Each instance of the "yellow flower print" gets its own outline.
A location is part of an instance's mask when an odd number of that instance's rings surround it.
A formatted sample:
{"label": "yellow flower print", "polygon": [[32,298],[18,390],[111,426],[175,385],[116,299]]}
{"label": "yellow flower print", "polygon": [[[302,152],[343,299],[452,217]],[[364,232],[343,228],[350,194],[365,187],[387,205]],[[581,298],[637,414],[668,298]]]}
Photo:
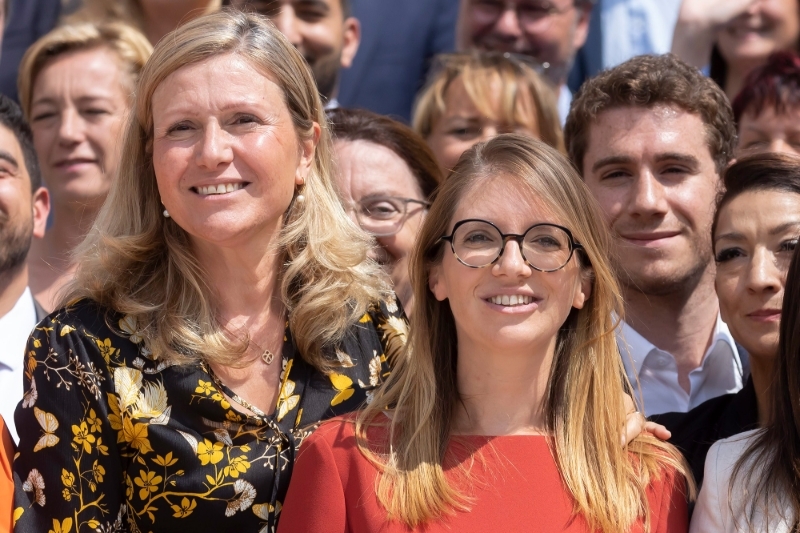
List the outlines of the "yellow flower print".
{"label": "yellow flower print", "polygon": [[246,456],[235,457],[230,463],[230,466],[226,467],[224,471],[225,475],[229,475],[234,478],[238,478],[240,473],[245,473],[249,469],[251,465]]}
{"label": "yellow flower print", "polygon": [[98,437],[97,440],[96,444],[96,448],[100,454],[104,455],[108,455],[108,447],[102,444],[102,438]]}
{"label": "yellow flower print", "polygon": [[216,464],[223,459],[223,454],[222,450],[224,445],[219,442],[213,443],[207,439],[203,439],[205,441],[198,443],[197,454],[203,466],[210,464]]}
{"label": "yellow flower print", "polygon": [[125,418],[123,422],[123,438],[132,447],[139,450],[141,453],[145,454],[153,451],[150,445],[148,437],[148,428],[146,424],[139,423],[133,424],[130,419]]}
{"label": "yellow flower print", "polygon": [[71,501],[72,494],[68,488],[64,488],[62,491],[62,495],[63,499],[67,502]]}
{"label": "yellow flower print", "polygon": [[114,387],[119,397],[119,409],[125,409],[135,404],[139,396],[139,391],[142,385],[142,372],[136,369],[125,367],[119,367],[114,370]]}
{"label": "yellow flower print", "polygon": [[214,390],[211,382],[207,382],[202,379],[198,381],[198,387],[196,387],[195,392],[199,394],[203,394],[207,396],[211,394],[212,390]]}
{"label": "yellow flower print", "polygon": [[91,446],[96,440],[95,436],[90,434],[88,427],[85,421],[81,421],[80,425],[72,425],[71,428],[74,435],[73,442],[79,446],[83,446],[84,451],[87,453],[91,453]]}
{"label": "yellow flower print", "polygon": [[174,465],[178,460],[177,458],[173,459],[173,455],[172,452],[168,452],[163,458],[161,455],[157,455],[154,461],[158,466],[168,467]]}
{"label": "yellow flower print", "polygon": [[112,346],[110,337],[105,339],[106,340],[95,339],[95,343],[96,343],[99,349],[101,354],[107,363],[110,363],[110,359],[118,352],[118,349]]}
{"label": "yellow flower print", "polygon": [[65,487],[69,488],[73,486],[75,479],[74,474],[70,473],[66,469],[62,469],[61,480]]}
{"label": "yellow flower print", "polygon": [[16,523],[19,519],[24,513],[24,508],[20,507],[19,507],[14,510],[13,515],[13,525],[16,525]]}
{"label": "yellow flower print", "polygon": [[181,502],[181,506],[175,505],[171,505],[171,507],[174,512],[173,517],[178,518],[184,518],[190,515],[196,507],[196,500],[192,498],[191,503],[185,496]]}
{"label": "yellow flower print", "polygon": [[146,383],[140,390],[137,398],[133,406],[131,416],[134,418],[156,418],[162,415],[168,408],[168,402],[166,390],[160,381],[155,383]]}
{"label": "yellow flower print", "polygon": [[134,483],[140,488],[139,493],[140,500],[146,500],[150,494],[158,491],[158,485],[163,479],[163,477],[158,475],[154,472],[145,472],[144,470],[140,470],[140,475],[134,479]]}
{"label": "yellow flower print", "polygon": [[67,517],[62,521],[64,522],[60,522],[56,519],[53,519],[53,528],[47,533],[69,533],[72,529],[73,522],[72,518]]}
{"label": "yellow flower print", "polygon": [[353,383],[352,379],[344,375],[336,373],[334,373],[329,376],[333,386],[338,392],[331,401],[331,406],[335,406],[349,399],[355,392],[352,387]]}
{"label": "yellow flower print", "polygon": [[290,411],[296,407],[300,399],[299,395],[293,395],[295,387],[295,382],[285,378],[281,388],[278,403],[277,421],[281,421]]}
{"label": "yellow flower print", "polygon": [[94,433],[95,432],[101,432],[101,421],[96,415],[95,411],[91,408],[87,420],[89,426],[89,430]]}
{"label": "yellow flower print", "polygon": [[371,316],[367,313],[366,313],[360,318],[359,322],[362,323],[367,323],[372,321]]}
{"label": "yellow flower print", "polygon": [[219,402],[223,409],[228,409],[230,408],[230,404],[227,400],[222,394],[218,393],[214,393],[211,397],[213,400]]}
{"label": "yellow flower print", "polygon": [[64,325],[61,330],[60,332],[60,336],[62,337],[70,333],[75,331],[74,327],[68,325]]}
{"label": "yellow flower print", "polygon": [[94,476],[94,478],[97,483],[101,483],[103,480],[103,476],[106,472],[105,468],[101,465],[95,460],[92,467],[92,471]]}

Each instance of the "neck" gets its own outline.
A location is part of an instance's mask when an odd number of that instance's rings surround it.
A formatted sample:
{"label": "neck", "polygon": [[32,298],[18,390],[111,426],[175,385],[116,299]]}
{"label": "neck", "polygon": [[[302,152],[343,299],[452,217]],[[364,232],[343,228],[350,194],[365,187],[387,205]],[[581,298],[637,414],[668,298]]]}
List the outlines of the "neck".
{"label": "neck", "polygon": [[763,427],[771,421],[770,411],[771,407],[771,401],[774,361],[772,357],[766,357],[750,354],[750,369],[756,396],[758,411],[758,422],[760,427]]}
{"label": "neck", "polygon": [[0,319],[11,311],[26,289],[28,282],[28,272],[26,264],[24,263],[13,270],[0,273]]}
{"label": "neck", "polygon": [[236,248],[221,247],[202,242],[195,242],[193,246],[196,256],[205,273],[212,292],[216,298],[215,302],[220,322],[234,334],[239,335],[238,330],[254,339],[258,344],[273,351],[281,348],[284,329],[285,307],[280,296],[279,275],[283,261],[277,242],[277,231],[275,237],[260,247],[251,242]]}
{"label": "neck", "polygon": [[542,434],[546,429],[543,407],[555,346],[555,338],[544,349],[504,350],[489,346],[476,346],[460,342],[458,349],[457,381],[461,403],[457,406],[453,424],[453,431],[462,434],[491,435]]}
{"label": "neck", "polygon": [[221,4],[218,0],[172,0],[168,2],[159,2],[154,6],[146,2],[140,3],[144,20],[144,27],[146,36],[151,43],[155,44],[167,34],[175,29],[181,24],[206,13],[212,4]]}
{"label": "neck", "polygon": [[36,248],[37,255],[41,256],[58,268],[66,266],[71,260],[71,255],[73,251],[84,239],[91,228],[100,209],[83,204],[53,206],[53,223],[42,239],[35,239],[31,247]]}
{"label": "neck", "polygon": [[714,271],[713,262],[702,274],[698,282],[682,290],[667,294],[655,295],[642,293],[632,286],[625,286],[622,291],[625,304],[625,321],[646,339],[658,348],[672,354],[676,361],[681,385],[688,390],[688,373],[700,366],[711,343],[719,312],[719,305],[713,283]]}
{"label": "neck", "polygon": [[730,101],[732,101],[736,97],[743,87],[746,76],[758,64],[752,65],[749,63],[744,63],[742,64],[728,64],[724,82],[725,83],[724,90]]}

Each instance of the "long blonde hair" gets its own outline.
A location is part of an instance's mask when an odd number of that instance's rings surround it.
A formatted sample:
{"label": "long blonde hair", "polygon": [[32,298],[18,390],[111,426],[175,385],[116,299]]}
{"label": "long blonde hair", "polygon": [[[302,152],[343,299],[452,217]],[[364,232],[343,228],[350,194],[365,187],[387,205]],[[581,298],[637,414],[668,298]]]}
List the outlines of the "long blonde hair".
{"label": "long blonde hair", "polygon": [[279,250],[285,261],[278,280],[293,335],[302,356],[319,370],[328,371],[339,363],[328,351],[364,313],[372,303],[388,294],[388,285],[380,268],[366,258],[370,240],[347,216],[334,189],[331,173],[331,143],[323,108],[311,74],[302,56],[273,25],[260,17],[229,10],[195,19],[160,41],[142,73],[123,146],[120,171],[90,233],[77,251],[78,270],[65,301],[88,297],[109,308],[134,317],[154,356],[174,363],[192,363],[200,359],[234,365],[247,346],[246,340],[232,340],[218,321],[215,296],[200,265],[192,253],[187,232],[163,217],[152,160],[153,117],[151,104],[153,93],[166,77],[181,68],[219,55],[236,54],[281,86],[299,140],[309,139],[318,123],[322,131],[303,191],[305,202],[292,202],[285,215]]}
{"label": "long blonde hair", "polygon": [[[522,135],[506,134],[477,145],[464,154],[451,175],[440,188],[423,225],[414,252],[411,271],[416,306],[405,356],[399,358],[392,375],[355,422],[359,449],[381,470],[376,492],[389,517],[415,527],[455,509],[468,509],[469,501],[445,478],[443,467],[451,434],[451,419],[459,399],[456,377],[457,340],[454,318],[447,301],[439,302],[427,287],[430,269],[441,262],[444,248],[439,238],[447,232],[458,204],[466,192],[486,183],[498,174],[512,176],[554,211],[555,218],[568,225],[584,249],[577,254],[584,274],[592,277],[591,296],[582,309],[573,309],[559,331],[545,398],[544,412],[552,450],[563,479],[575,503],[575,511],[585,517],[591,529],[622,533],[641,516],[650,527],[646,488],[666,464],[691,477],[676,449],[644,434],[623,449],[619,441],[626,414],[623,402],[625,375],[615,339],[615,315],[622,316],[621,294],[606,257],[610,238],[594,200],[567,159],[545,144]],[[395,406],[389,425],[390,453],[377,452],[366,436],[368,428],[383,421],[381,407]]]}
{"label": "long blonde hair", "polygon": [[[468,95],[478,110],[486,116],[506,124],[518,124],[530,129],[537,127],[542,141],[562,152],[566,153],[558,111],[556,94],[547,81],[531,66],[516,56],[495,52],[476,52],[441,55],[437,59],[441,67],[433,73],[425,87],[419,94],[415,104],[412,122],[414,129],[426,140],[446,110],[445,98],[448,90],[456,80],[461,80]],[[495,109],[491,101],[497,94],[493,83],[500,81],[500,109]],[[520,105],[528,98],[534,109]]]}
{"label": "long blonde hair", "polygon": [[33,89],[36,79],[44,67],[55,58],[67,53],[98,48],[106,48],[114,52],[119,59],[121,68],[129,75],[120,81],[131,95],[140,73],[153,50],[152,46],[144,35],[132,27],[120,22],[99,23],[101,24],[88,23],[60,26],[44,35],[28,48],[20,64],[18,75],[18,92],[22,109],[29,120],[33,98]]}

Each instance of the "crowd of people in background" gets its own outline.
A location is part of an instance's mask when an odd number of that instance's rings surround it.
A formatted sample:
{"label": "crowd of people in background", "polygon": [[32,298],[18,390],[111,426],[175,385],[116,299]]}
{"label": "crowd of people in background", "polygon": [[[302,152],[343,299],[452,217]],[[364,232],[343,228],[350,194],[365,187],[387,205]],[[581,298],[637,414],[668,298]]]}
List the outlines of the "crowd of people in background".
{"label": "crowd of people in background", "polygon": [[0,246],[0,532],[227,531],[352,533],[421,531],[800,532],[800,51],[800,1],[777,0],[0,0]]}

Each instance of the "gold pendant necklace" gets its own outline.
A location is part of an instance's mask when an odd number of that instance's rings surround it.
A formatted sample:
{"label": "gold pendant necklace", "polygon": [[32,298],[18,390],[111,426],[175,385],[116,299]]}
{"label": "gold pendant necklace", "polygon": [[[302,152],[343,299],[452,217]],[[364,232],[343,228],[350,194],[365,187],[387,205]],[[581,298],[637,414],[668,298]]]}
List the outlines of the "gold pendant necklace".
{"label": "gold pendant necklace", "polygon": [[261,359],[265,364],[269,365],[273,362],[274,358],[274,354],[269,350],[265,349],[261,355]]}

